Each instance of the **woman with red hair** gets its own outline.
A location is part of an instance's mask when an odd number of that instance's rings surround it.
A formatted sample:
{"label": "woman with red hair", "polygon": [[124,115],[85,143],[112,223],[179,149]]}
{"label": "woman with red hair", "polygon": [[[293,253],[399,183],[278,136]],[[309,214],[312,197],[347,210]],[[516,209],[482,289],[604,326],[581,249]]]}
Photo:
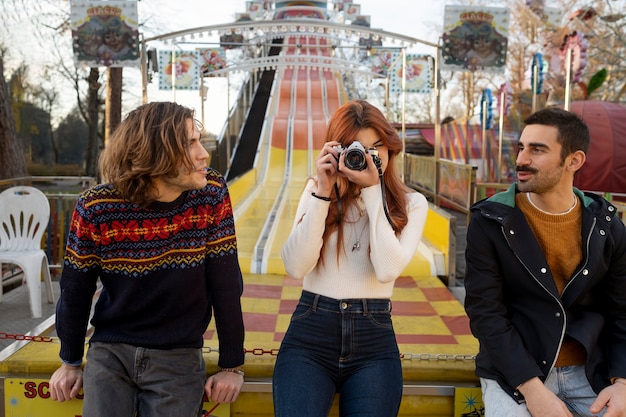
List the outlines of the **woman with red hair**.
{"label": "woman with red hair", "polygon": [[391,297],[395,281],[414,256],[421,237],[428,209],[426,197],[404,185],[395,169],[395,159],[404,149],[396,131],[377,108],[365,101],[358,100],[342,105],[330,119],[325,143],[315,163],[316,175],[308,180],[298,206],[293,228],[282,250],[282,256],[288,276],[303,280],[303,291],[277,356],[273,378],[274,416],[327,416],[335,395],[339,392],[341,416],[382,417],[397,415],[402,395],[402,373],[399,353],[391,318]]}

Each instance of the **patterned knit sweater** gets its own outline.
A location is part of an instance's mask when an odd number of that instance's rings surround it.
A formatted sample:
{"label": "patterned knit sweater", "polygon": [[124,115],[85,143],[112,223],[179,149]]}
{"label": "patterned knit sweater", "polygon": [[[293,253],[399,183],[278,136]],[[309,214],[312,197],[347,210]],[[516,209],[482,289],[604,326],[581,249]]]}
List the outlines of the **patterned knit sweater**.
{"label": "patterned knit sweater", "polygon": [[61,296],[57,306],[56,327],[61,343],[60,358],[69,363],[80,361],[83,356],[86,331],[97,280],[101,280],[103,289],[96,304],[92,321],[95,330],[90,341],[129,344],[148,348],[163,349],[203,346],[203,335],[214,312],[219,341],[219,367],[234,367],[244,363],[244,331],[240,299],[244,287],[237,256],[237,248],[231,202],[223,177],[215,171],[209,171],[204,189],[185,192],[176,200],[170,203],[155,202],[146,209],[125,201],[111,185],[99,185],[83,193],[78,200],[71,223],[61,281]]}

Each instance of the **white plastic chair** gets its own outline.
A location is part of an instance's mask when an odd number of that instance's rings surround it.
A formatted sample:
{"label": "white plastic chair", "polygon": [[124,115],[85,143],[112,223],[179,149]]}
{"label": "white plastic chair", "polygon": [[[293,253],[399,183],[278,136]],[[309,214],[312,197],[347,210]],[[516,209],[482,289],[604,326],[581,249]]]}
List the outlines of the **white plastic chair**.
{"label": "white plastic chair", "polygon": [[[48,303],[54,303],[54,298],[49,267],[47,257],[41,246],[41,240],[49,221],[50,213],[50,208],[48,200],[44,193],[34,187],[24,186],[15,186],[0,193],[0,263],[11,263],[17,265],[23,272],[25,281],[28,287],[31,311],[33,318],[39,318],[42,314],[41,278],[43,272],[43,279],[46,289]],[[0,295],[2,290],[0,283]]]}

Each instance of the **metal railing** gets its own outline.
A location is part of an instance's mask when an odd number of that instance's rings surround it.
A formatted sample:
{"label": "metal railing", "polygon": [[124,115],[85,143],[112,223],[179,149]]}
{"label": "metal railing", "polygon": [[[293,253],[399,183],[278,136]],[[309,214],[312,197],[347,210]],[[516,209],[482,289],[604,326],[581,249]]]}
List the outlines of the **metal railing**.
{"label": "metal railing", "polygon": [[408,154],[405,157],[405,166],[404,171],[406,184],[420,192],[440,206],[448,207],[466,214],[469,220],[469,209],[475,200],[476,178],[477,167],[441,159],[436,161],[434,157]]}

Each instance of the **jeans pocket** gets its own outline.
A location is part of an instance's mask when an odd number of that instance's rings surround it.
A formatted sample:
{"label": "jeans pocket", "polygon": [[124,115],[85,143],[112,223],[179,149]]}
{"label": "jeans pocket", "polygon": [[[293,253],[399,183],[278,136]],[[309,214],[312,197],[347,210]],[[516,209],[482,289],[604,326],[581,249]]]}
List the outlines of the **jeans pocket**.
{"label": "jeans pocket", "polygon": [[292,315],[291,320],[292,321],[296,321],[304,318],[308,316],[312,311],[312,310],[311,306],[303,304],[298,304]]}
{"label": "jeans pocket", "polygon": [[373,324],[380,327],[385,328],[392,328],[393,326],[390,313],[388,312],[368,312],[368,316]]}

